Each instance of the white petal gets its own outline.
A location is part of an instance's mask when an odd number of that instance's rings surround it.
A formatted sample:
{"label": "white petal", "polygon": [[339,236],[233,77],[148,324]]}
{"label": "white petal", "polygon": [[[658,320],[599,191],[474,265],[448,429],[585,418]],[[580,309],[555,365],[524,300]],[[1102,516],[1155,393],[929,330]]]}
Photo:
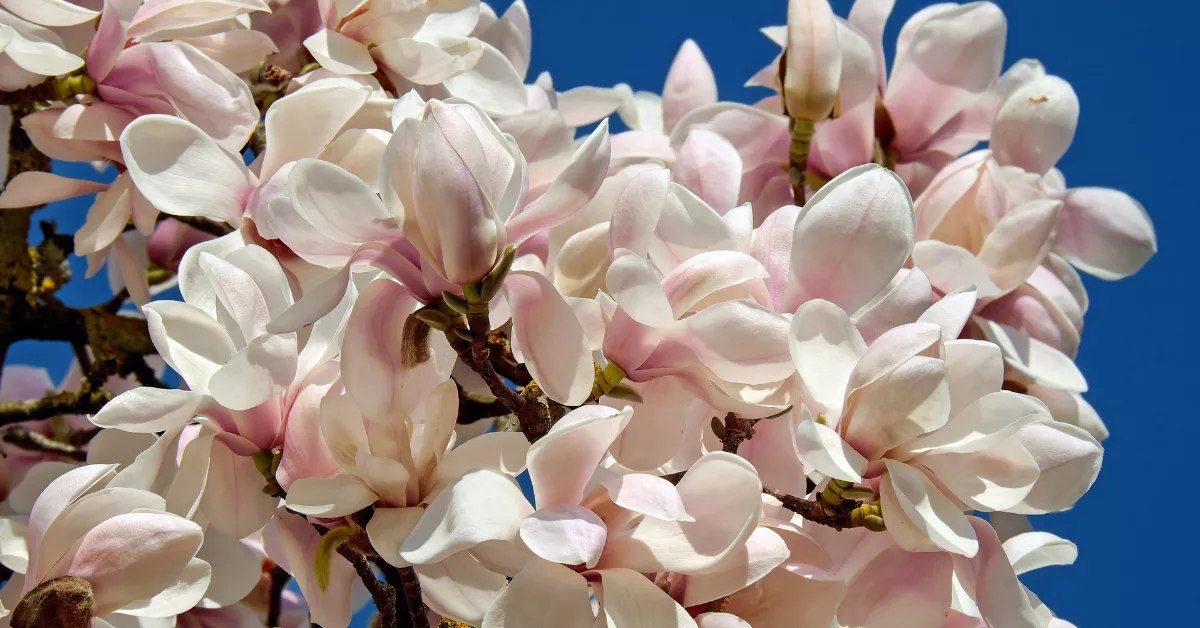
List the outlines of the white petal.
{"label": "white petal", "polygon": [[589,568],[594,566],[604,548],[607,532],[604,522],[592,511],[584,507],[552,504],[538,509],[520,524],[520,538],[530,550],[542,558],[550,561],[567,565],[582,564]]}
{"label": "white petal", "polygon": [[354,513],[374,503],[379,497],[357,477],[349,474],[339,474],[328,478],[304,478],[294,481],[289,489],[286,501],[289,509],[304,515],[328,518],[343,517]]}
{"label": "white petal", "polygon": [[[979,548],[979,544],[967,518],[923,473],[905,464],[884,460],[889,475],[882,487],[883,516],[891,531],[889,512],[895,510],[901,511],[917,528],[920,534],[947,551],[970,557],[975,555]],[[920,548],[909,548],[905,540],[892,533],[902,547],[919,551]]]}
{"label": "white petal", "polygon": [[597,597],[611,624],[625,628],[696,628],[696,624],[687,611],[644,575],[628,569],[605,569],[600,571],[602,586],[597,588]]}
{"label": "white petal", "polygon": [[476,470],[467,473],[460,480],[443,491],[429,506],[421,520],[401,547],[401,557],[414,564],[426,565],[438,562],[453,554],[491,540],[514,540],[518,537],[520,521],[534,512],[515,483],[508,477],[487,470]]}
{"label": "white petal", "polygon": [[576,573],[561,565],[534,559],[528,562],[526,566],[512,581],[484,616],[481,628],[545,628],[586,627],[591,625],[594,619],[591,608],[587,581]]}
{"label": "white petal", "polygon": [[817,299],[803,304],[796,312],[790,326],[789,349],[800,379],[808,393],[821,407],[814,410],[820,413],[828,413],[828,418],[833,419],[840,416],[849,378],[859,359],[867,350],[866,343],[844,311],[836,305],[828,301]]}
{"label": "white petal", "polygon": [[366,46],[335,31],[324,28],[305,39],[303,45],[318,63],[324,68],[340,74],[373,74],[377,68]]}
{"label": "white petal", "polygon": [[811,420],[800,421],[797,427],[796,441],[800,458],[815,470],[825,475],[842,480],[856,482],[861,481],[861,476],[867,467],[867,460],[844,441],[834,429]]}
{"label": "white petal", "polygon": [[1078,547],[1070,541],[1047,532],[1033,531],[1014,536],[1003,543],[1003,548],[1017,575],[1047,566],[1058,565],[1069,565],[1074,563],[1078,554]]}

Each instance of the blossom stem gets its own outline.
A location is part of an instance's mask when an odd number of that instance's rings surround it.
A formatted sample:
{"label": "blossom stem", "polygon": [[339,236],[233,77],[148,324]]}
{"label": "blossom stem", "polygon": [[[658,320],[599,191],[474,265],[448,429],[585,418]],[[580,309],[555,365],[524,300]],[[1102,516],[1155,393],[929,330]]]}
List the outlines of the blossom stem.
{"label": "blossom stem", "polygon": [[815,122],[796,117],[792,122],[789,161],[790,180],[796,205],[804,205],[806,198],[805,188],[809,154],[813,137],[815,133]]}

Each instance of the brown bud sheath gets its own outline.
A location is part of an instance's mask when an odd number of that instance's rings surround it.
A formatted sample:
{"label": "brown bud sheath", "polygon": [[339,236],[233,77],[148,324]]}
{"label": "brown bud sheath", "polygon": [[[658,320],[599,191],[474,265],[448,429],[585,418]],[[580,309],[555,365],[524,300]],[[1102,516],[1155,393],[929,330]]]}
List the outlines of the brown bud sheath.
{"label": "brown bud sheath", "polygon": [[14,628],[88,628],[91,623],[94,606],[94,599],[91,584],[85,580],[69,576],[63,576],[40,584],[23,597],[13,610],[9,624]]}

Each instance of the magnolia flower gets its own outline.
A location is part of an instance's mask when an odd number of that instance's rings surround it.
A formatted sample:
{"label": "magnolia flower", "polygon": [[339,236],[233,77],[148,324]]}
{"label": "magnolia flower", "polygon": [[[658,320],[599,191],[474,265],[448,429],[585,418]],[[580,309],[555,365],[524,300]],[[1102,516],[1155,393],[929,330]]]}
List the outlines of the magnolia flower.
{"label": "magnolia flower", "polygon": [[[68,586],[62,578],[73,578],[71,586],[87,586],[91,591],[94,607],[90,610],[96,625],[107,626],[103,618],[113,613],[144,617],[171,617],[196,605],[207,590],[212,572],[210,564],[196,557],[204,538],[199,525],[166,511],[165,499],[148,491],[108,486],[114,478],[115,465],[88,465],[68,471],[47,485],[33,505],[25,525],[10,519],[5,540],[5,564],[25,576],[7,587],[19,586],[23,596],[37,596],[48,588]],[[23,602],[13,609],[15,618],[29,612]]]}
{"label": "magnolia flower", "polygon": [[945,298],[922,315],[922,320],[887,331],[868,347],[845,312],[827,302],[814,301],[801,306],[792,322],[792,351],[807,402],[820,419],[798,424],[798,455],[817,471],[834,478],[855,482],[877,479],[885,521],[897,544],[911,551],[941,549],[970,557],[978,551],[978,541],[962,514],[963,510],[1042,512],[1070,507],[1094,481],[1103,450],[1083,429],[1051,421],[1045,406],[1029,397],[1001,390],[1004,368],[998,346],[973,340],[955,340],[973,307],[973,294],[961,293]]}
{"label": "magnolia flower", "polygon": [[380,69],[401,93],[417,86],[440,86],[448,95],[472,100],[491,115],[510,115],[524,111],[525,95],[521,74],[502,50],[488,40],[507,48],[507,28],[511,26],[528,32],[528,15],[520,8],[512,11],[512,19],[506,12],[504,24],[493,33],[488,29],[476,37],[480,16],[480,2],[476,0],[446,3],[428,1],[404,2],[393,0],[370,0],[356,3],[323,2],[322,9],[324,28],[304,40],[304,48],[326,69],[341,75],[372,74]]}
{"label": "magnolia flower", "polygon": [[[537,617],[564,626],[589,625],[595,620],[589,602],[588,586],[594,590],[603,613],[617,626],[631,626],[640,621],[667,626],[695,626],[686,611],[641,573],[670,572],[684,574],[707,572],[734,558],[755,529],[760,511],[761,486],[749,465],[734,456],[716,452],[696,463],[676,487],[661,478],[640,474],[618,475],[597,468],[609,446],[628,421],[630,412],[590,405],[570,412],[529,450],[528,462],[537,510],[531,509],[514,484],[499,481],[495,473],[475,470],[438,496],[401,548],[400,556],[419,566],[456,553],[470,552],[484,562],[507,568],[515,578],[482,617],[482,626],[526,626]],[[518,543],[533,556],[502,554],[496,542]],[[559,601],[550,610],[541,602],[548,597]]]}

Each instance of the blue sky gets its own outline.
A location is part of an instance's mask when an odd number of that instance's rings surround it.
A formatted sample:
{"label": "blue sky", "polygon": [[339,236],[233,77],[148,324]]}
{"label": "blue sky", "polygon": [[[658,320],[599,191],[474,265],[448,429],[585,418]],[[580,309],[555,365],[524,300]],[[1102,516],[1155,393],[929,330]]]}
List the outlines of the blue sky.
{"label": "blue sky", "polygon": [[[1187,356],[1200,349],[1186,328],[1199,246],[1187,243],[1200,229],[1197,198],[1185,187],[1196,180],[1194,140],[1200,136],[1194,63],[1200,60],[1200,36],[1191,27],[1200,20],[1200,3],[1108,0],[996,0],[1009,17],[1008,63],[1027,57],[1040,59],[1051,72],[1071,81],[1083,105],[1076,142],[1059,165],[1071,186],[1106,186],[1124,190],[1142,202],[1156,223],[1160,252],[1139,275],[1115,284],[1084,278],[1092,299],[1078,361],[1092,388],[1087,397],[1105,419],[1111,431],[1104,467],[1092,491],[1071,511],[1035,519],[1035,526],[1069,538],[1080,546],[1080,558],[1073,567],[1050,568],[1023,576],[1026,583],[1060,616],[1082,627],[1180,625],[1177,616],[1196,616],[1190,577],[1180,577],[1199,557],[1188,530],[1199,512],[1185,484],[1184,463],[1197,439],[1197,414],[1187,400],[1199,370]],[[533,19],[534,51],[530,78],[549,70],[559,88],[627,82],[637,89],[659,91],[677,47],[688,37],[697,40],[716,71],[722,99],[752,102],[765,93],[741,85],[778,50],[757,29],[784,21],[786,0],[719,2],[712,0],[527,0]],[[27,343],[11,350],[8,363],[43,364],[59,378],[71,356],[67,348]],[[75,281],[61,294],[67,302],[81,305],[102,302],[109,291],[102,276],[89,282]],[[82,222],[88,202],[57,203],[34,218],[55,218],[63,230],[75,230]],[[890,52],[903,20],[929,2],[899,0],[885,39]],[[68,165],[59,172],[95,176],[87,166]],[[851,0],[832,0],[838,14],[847,14]],[[493,2],[502,11],[509,1]]]}

